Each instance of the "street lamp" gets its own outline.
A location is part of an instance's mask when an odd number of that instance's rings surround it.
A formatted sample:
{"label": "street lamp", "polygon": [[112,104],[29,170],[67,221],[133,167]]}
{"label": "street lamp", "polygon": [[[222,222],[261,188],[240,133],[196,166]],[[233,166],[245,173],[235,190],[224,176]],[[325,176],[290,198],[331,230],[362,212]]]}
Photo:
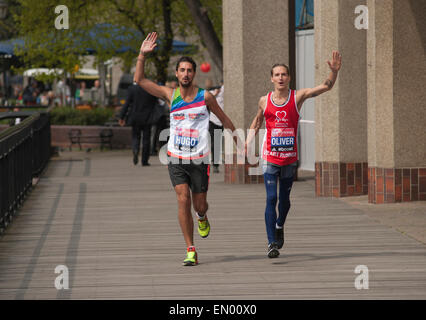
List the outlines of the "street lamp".
{"label": "street lamp", "polygon": [[6,2],[6,0],[0,0],[0,20],[5,19],[7,14],[7,6],[8,6]]}

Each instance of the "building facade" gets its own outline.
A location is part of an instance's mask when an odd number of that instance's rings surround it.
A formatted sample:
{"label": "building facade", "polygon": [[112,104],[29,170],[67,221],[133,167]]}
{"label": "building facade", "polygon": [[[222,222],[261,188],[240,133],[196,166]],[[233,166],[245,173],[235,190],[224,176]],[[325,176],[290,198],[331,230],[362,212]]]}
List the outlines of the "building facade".
{"label": "building facade", "polygon": [[[426,1],[397,0],[315,0],[314,5],[314,25],[315,85],[319,84],[326,79],[329,70],[326,61],[330,59],[332,50],[339,50],[344,61],[337,82],[331,91],[315,98],[315,169],[316,191],[317,196],[340,197],[367,194],[370,203],[389,203],[407,201],[426,200],[426,54],[426,20],[421,16],[426,10]],[[237,127],[247,129],[256,112],[259,97],[271,90],[269,69],[276,62],[291,63],[295,45],[291,31],[294,20],[294,0],[268,0],[259,2],[254,0],[223,0],[224,54],[225,109]],[[225,180],[230,183],[252,183],[257,181],[247,176],[247,165],[243,169],[234,164],[226,166]]]}

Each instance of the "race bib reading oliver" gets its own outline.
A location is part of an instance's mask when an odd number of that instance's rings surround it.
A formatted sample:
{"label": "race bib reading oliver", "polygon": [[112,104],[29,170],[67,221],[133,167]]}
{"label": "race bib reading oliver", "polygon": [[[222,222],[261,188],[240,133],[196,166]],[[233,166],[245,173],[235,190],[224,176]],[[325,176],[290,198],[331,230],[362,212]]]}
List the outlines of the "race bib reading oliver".
{"label": "race bib reading oliver", "polygon": [[271,151],[274,152],[284,152],[293,151],[294,149],[295,139],[294,128],[275,128],[271,130]]}

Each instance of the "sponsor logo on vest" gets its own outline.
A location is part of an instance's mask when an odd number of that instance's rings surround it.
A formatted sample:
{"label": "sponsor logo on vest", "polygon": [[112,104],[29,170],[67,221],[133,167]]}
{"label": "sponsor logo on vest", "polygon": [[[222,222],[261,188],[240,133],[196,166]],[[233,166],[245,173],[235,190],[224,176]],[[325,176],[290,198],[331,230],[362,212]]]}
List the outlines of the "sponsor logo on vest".
{"label": "sponsor logo on vest", "polygon": [[276,121],[281,122],[281,121],[286,122],[289,120],[287,119],[286,118],[286,111],[278,111],[275,113],[276,117]]}
{"label": "sponsor logo on vest", "polygon": [[190,113],[189,112],[188,117],[193,120],[198,120],[205,119],[206,114],[204,113]]}
{"label": "sponsor logo on vest", "polygon": [[178,120],[178,121],[186,119],[185,118],[185,114],[183,113],[177,113],[173,114],[173,116],[174,120]]}

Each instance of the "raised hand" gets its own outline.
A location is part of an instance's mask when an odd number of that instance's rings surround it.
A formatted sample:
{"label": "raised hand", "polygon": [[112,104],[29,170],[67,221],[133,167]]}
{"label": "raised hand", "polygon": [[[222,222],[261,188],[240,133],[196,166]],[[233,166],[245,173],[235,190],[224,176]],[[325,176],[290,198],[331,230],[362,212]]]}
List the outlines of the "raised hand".
{"label": "raised hand", "polygon": [[337,72],[340,70],[342,62],[342,58],[339,52],[337,51],[333,51],[332,54],[332,61],[327,61],[328,64],[332,72]]}
{"label": "raised hand", "polygon": [[157,45],[156,41],[157,39],[157,33],[155,32],[151,32],[153,33],[149,33],[146,38],[143,42],[140,48],[140,53],[144,55],[145,55],[153,51]]}

